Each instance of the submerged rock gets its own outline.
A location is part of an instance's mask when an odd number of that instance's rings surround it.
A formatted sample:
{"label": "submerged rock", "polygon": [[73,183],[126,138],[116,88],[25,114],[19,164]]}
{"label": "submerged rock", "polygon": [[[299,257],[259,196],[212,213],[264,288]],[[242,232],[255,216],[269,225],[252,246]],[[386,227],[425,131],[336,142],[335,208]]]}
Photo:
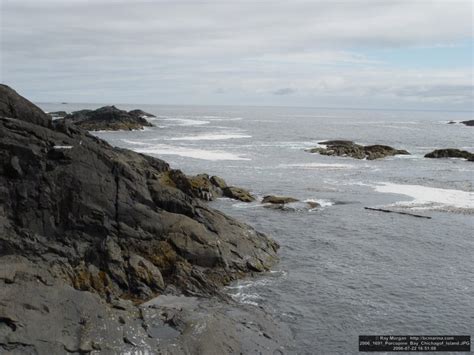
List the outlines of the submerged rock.
{"label": "submerged rock", "polygon": [[285,204],[294,202],[298,202],[300,200],[290,197],[281,196],[267,195],[262,199],[262,203],[279,204]]}
{"label": "submerged rock", "polygon": [[[151,115],[139,110],[134,110],[129,112],[119,109],[114,106],[106,106],[95,110],[89,110],[87,109],[74,112],[65,116],[63,119],[69,123],[73,123],[78,126],[89,131],[106,130],[127,130],[142,129],[147,126],[153,126],[143,116],[147,115],[147,116],[152,117]],[[141,115],[142,113],[146,115]]]}
{"label": "submerged rock", "polygon": [[[0,128],[0,286],[0,352],[52,353],[71,352],[84,353],[99,349],[115,353],[128,349],[167,349],[159,339],[150,333],[154,323],[137,307],[146,300],[169,291],[190,296],[206,296],[221,295],[220,287],[249,273],[267,270],[277,259],[278,244],[252,228],[210,208],[184,191],[190,182],[179,184],[180,172],[171,170],[166,162],[127,150],[115,148],[65,120],[51,121],[50,117],[9,88],[1,86],[0,101],[10,103],[1,107]],[[222,315],[221,320],[205,329],[218,329],[220,324],[236,325]],[[181,347],[190,336],[184,329],[175,327],[182,338]],[[172,185],[165,182],[170,176],[177,176]],[[220,346],[230,339],[214,339]],[[192,323],[191,316],[181,321]],[[206,339],[193,339],[198,343]]]}
{"label": "submerged rock", "polygon": [[317,202],[311,201],[306,201],[307,205],[312,209],[321,207],[321,204]]}
{"label": "submerged rock", "polygon": [[474,161],[474,154],[463,150],[451,148],[446,148],[448,149],[439,149],[429,153],[425,155],[425,158],[461,158],[466,159],[470,161]]}
{"label": "submerged rock", "polygon": [[309,149],[309,152],[314,153],[331,156],[348,156],[357,159],[363,159],[372,160],[384,158],[388,156],[401,155],[409,155],[410,153],[405,150],[400,150],[384,145],[375,145],[363,146],[347,140],[331,140],[317,143],[325,146]]}

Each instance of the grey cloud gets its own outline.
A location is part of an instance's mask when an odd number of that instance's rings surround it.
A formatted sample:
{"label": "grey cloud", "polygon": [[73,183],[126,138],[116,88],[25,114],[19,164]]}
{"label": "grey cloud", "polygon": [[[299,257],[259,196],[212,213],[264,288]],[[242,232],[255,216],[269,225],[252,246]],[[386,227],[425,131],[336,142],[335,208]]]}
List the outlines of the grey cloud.
{"label": "grey cloud", "polygon": [[296,90],[291,88],[281,88],[274,91],[273,92],[274,95],[290,95],[296,92]]}
{"label": "grey cloud", "polygon": [[[225,94],[238,100],[243,97],[266,95],[288,95],[290,99],[311,91],[312,86],[320,88],[316,94],[353,90],[356,81],[360,92],[367,92],[369,86],[364,79],[352,80],[362,66],[375,66],[362,54],[352,53],[351,48],[365,48],[404,47],[416,45],[452,44],[472,36],[471,1],[457,1],[455,6],[447,1],[355,1],[230,1],[151,1],[89,0],[0,0],[1,7],[0,38],[1,43],[2,81],[29,91],[33,98],[73,101],[78,94],[86,101],[104,97],[108,100],[126,100],[134,90],[132,100],[149,101],[177,99],[183,102],[207,92],[211,101],[214,95],[225,96],[216,88],[225,88]],[[342,74],[330,67],[321,67],[344,62],[354,73],[347,71]],[[446,81],[436,91],[450,90]],[[285,87],[289,83],[294,84],[298,91]],[[384,83],[376,82],[374,86],[383,87]],[[419,91],[420,97],[427,94]]]}
{"label": "grey cloud", "polygon": [[429,101],[451,101],[452,103],[461,102],[474,102],[474,85],[451,85],[417,86],[404,87],[394,91],[397,96],[409,98],[423,99]]}

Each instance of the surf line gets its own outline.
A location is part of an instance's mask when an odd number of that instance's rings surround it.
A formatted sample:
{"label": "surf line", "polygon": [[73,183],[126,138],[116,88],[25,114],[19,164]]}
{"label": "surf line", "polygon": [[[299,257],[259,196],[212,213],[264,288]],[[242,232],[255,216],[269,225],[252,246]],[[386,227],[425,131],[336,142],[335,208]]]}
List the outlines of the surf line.
{"label": "surf line", "polygon": [[403,215],[407,215],[419,218],[432,219],[432,217],[428,216],[420,215],[406,212],[396,211],[378,208],[364,207],[367,210],[377,211],[381,212],[390,213],[395,213]]}

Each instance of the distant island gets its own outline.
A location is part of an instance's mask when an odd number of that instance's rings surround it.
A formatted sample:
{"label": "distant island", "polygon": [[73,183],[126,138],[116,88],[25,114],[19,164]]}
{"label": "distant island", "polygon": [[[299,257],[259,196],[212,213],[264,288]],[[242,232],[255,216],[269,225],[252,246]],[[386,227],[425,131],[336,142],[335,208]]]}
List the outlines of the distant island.
{"label": "distant island", "polygon": [[151,114],[138,109],[130,111],[121,110],[114,106],[105,106],[95,110],[86,109],[73,112],[68,114],[64,111],[51,112],[50,115],[55,118],[73,123],[78,126],[89,131],[110,130],[133,130],[142,129],[145,127],[151,127],[152,125],[146,118],[156,117]]}

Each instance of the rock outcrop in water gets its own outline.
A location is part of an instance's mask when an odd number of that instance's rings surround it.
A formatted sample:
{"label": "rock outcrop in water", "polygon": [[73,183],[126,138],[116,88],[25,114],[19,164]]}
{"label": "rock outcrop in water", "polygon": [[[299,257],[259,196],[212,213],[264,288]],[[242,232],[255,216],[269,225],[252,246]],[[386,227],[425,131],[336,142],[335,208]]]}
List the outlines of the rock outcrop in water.
{"label": "rock outcrop in water", "polygon": [[469,161],[474,161],[474,154],[463,150],[451,148],[446,148],[448,149],[439,149],[429,153],[425,155],[425,158],[459,158],[466,159]]}
{"label": "rock outcrop in water", "polygon": [[133,110],[129,112],[119,109],[114,106],[106,106],[95,110],[89,110],[87,109],[74,112],[65,116],[63,120],[76,125],[88,131],[109,130],[129,130],[142,129],[147,126],[152,126],[152,124],[147,121],[145,117],[155,117],[140,110]]}
{"label": "rock outcrop in water", "polygon": [[232,186],[228,186],[224,179],[216,176],[210,176],[206,174],[200,174],[193,176],[188,176],[177,170],[172,170],[162,175],[161,179],[163,183],[169,186],[176,187],[191,196],[207,201],[211,201],[218,197],[226,197],[246,202],[251,202],[255,200],[255,198],[248,190],[238,187]]}
{"label": "rock outcrop in water", "polygon": [[199,201],[181,186],[164,183],[163,178],[170,175],[183,176],[181,172],[171,169],[166,162],[127,150],[115,148],[65,120],[52,121],[48,115],[6,86],[0,86],[0,292],[0,352],[53,354],[60,353],[87,353],[99,350],[111,353],[130,351],[161,351],[168,354],[242,352],[276,350],[280,347],[276,329],[261,311],[188,296],[221,296],[220,287],[249,273],[267,270],[276,260],[277,243],[248,226],[230,218]]}
{"label": "rock outcrop in water", "polygon": [[290,197],[284,196],[266,195],[268,196],[264,196],[262,200],[262,203],[279,204],[285,204],[294,202],[298,202],[300,200]]}
{"label": "rock outcrop in water", "polygon": [[400,150],[384,145],[373,145],[363,146],[347,140],[331,140],[317,143],[325,147],[318,147],[307,150],[312,153],[317,153],[330,156],[346,156],[358,159],[374,160],[396,155],[409,155],[410,153],[405,150]]}
{"label": "rock outcrop in water", "polygon": [[321,207],[321,205],[314,201],[310,200],[302,202],[296,198],[284,196],[267,195],[263,197],[261,203],[265,205],[264,207],[271,209],[287,211],[303,211],[312,210]]}
{"label": "rock outcrop in water", "polygon": [[469,120],[465,121],[462,121],[461,123],[467,126],[474,126],[474,120]]}

